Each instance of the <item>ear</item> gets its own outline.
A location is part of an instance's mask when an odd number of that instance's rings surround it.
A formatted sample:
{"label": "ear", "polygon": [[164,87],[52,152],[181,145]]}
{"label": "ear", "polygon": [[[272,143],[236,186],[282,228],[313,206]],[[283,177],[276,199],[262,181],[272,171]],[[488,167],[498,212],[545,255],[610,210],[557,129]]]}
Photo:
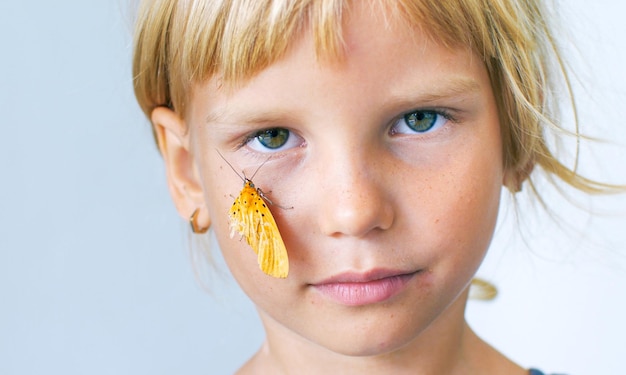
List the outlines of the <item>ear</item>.
{"label": "ear", "polygon": [[523,182],[529,177],[534,168],[535,163],[532,161],[527,161],[523,166],[513,167],[509,167],[505,172],[503,178],[503,185],[506,186],[511,193],[516,193],[521,191]]}
{"label": "ear", "polygon": [[150,115],[159,149],[164,160],[169,190],[179,214],[186,220],[190,219],[195,210],[199,210],[196,219],[197,227],[208,228],[210,224],[210,218],[205,204],[203,192],[196,163],[190,150],[189,133],[184,120],[174,111],[166,107],[156,107]]}

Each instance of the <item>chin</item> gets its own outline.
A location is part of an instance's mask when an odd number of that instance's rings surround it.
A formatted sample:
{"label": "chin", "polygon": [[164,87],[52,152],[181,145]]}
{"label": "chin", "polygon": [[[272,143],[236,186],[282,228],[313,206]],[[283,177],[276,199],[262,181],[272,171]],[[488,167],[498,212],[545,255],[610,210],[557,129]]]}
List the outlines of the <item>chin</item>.
{"label": "chin", "polygon": [[341,355],[351,357],[379,357],[391,354],[402,350],[408,347],[415,338],[416,337],[412,335],[408,337],[389,337],[381,338],[380,335],[373,335],[367,339],[351,340],[344,340],[340,343],[333,342],[326,346],[327,349]]}
{"label": "chin", "polygon": [[324,330],[333,333],[324,337],[312,337],[311,339],[319,345],[335,353],[351,357],[368,357],[383,356],[404,349],[412,343],[429,325],[428,319],[420,320],[415,313],[407,311],[399,313],[391,310],[383,310],[375,314],[366,311],[361,317],[355,317],[350,325],[339,328]]}

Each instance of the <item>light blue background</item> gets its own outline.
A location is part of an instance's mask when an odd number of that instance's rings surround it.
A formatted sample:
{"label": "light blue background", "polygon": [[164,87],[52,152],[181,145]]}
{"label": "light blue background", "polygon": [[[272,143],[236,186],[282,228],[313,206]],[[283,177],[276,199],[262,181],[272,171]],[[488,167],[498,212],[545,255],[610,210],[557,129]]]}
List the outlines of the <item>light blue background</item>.
{"label": "light blue background", "polygon": [[[0,14],[0,374],[231,374],[261,343],[263,334],[253,308],[227,276],[212,279],[209,295],[195,279],[186,225],[177,215],[167,193],[160,158],[152,142],[150,129],[134,101],[130,78],[131,26],[130,6],[124,1],[0,1]],[[594,210],[613,214],[593,219],[570,209],[556,195],[548,197],[577,229],[561,232],[548,220],[535,218],[525,206],[520,211],[530,249],[522,247],[512,212],[507,212],[481,275],[495,281],[501,292],[495,303],[470,302],[467,317],[479,333],[522,365],[581,374],[626,374],[623,357],[626,352],[626,219],[625,197],[594,200]],[[562,14],[579,51],[584,60],[575,60],[588,91],[580,91],[584,131],[614,141],[621,147],[595,145],[592,150],[584,148],[585,167],[593,177],[626,182],[626,80],[625,5],[619,1],[560,1]],[[578,229],[588,228],[584,237]]]}

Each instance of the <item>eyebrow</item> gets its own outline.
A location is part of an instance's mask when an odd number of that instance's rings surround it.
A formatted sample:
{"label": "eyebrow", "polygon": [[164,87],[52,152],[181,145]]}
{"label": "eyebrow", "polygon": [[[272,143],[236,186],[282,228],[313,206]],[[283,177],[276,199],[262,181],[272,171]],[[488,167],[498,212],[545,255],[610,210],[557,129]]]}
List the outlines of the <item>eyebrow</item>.
{"label": "eyebrow", "polygon": [[274,124],[278,122],[284,121],[288,114],[281,110],[275,110],[264,112],[256,112],[252,113],[240,112],[237,110],[223,109],[218,111],[212,111],[206,116],[205,121],[206,124],[229,124],[236,123],[253,125]]}
{"label": "eyebrow", "polygon": [[409,101],[421,103],[428,103],[453,98],[471,95],[480,91],[481,87],[477,81],[468,77],[454,77],[445,81],[441,84],[434,88],[430,88],[426,91],[416,90],[408,94],[402,94],[397,96],[392,99],[393,102],[400,101]]}
{"label": "eyebrow", "polygon": [[[397,95],[393,95],[386,103],[381,103],[381,107],[400,105],[404,105],[408,103],[415,104],[425,104],[453,98],[462,98],[471,95],[480,91],[481,87],[476,80],[468,77],[454,77],[445,81],[433,89],[431,87],[426,91],[414,90],[403,88],[403,92]],[[210,112],[205,119],[205,124],[229,124],[236,123],[250,125],[275,125],[286,120],[290,115],[287,111],[281,110],[270,110],[266,112],[260,112],[248,113],[226,108],[222,108]]]}

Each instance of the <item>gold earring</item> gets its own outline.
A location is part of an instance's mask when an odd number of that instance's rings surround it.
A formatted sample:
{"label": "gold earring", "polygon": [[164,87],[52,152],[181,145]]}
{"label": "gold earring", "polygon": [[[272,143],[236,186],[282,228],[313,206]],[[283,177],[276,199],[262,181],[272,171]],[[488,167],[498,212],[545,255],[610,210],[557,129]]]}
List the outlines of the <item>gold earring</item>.
{"label": "gold earring", "polygon": [[206,227],[202,228],[198,226],[197,221],[197,217],[200,210],[198,207],[192,214],[189,220],[190,225],[193,232],[193,233],[198,234],[203,234],[207,232],[210,226],[210,225]]}
{"label": "gold earring", "polygon": [[482,300],[493,300],[497,296],[498,292],[496,287],[491,283],[483,279],[477,278],[473,278],[471,282],[470,290],[470,294],[469,298],[473,299]]}

